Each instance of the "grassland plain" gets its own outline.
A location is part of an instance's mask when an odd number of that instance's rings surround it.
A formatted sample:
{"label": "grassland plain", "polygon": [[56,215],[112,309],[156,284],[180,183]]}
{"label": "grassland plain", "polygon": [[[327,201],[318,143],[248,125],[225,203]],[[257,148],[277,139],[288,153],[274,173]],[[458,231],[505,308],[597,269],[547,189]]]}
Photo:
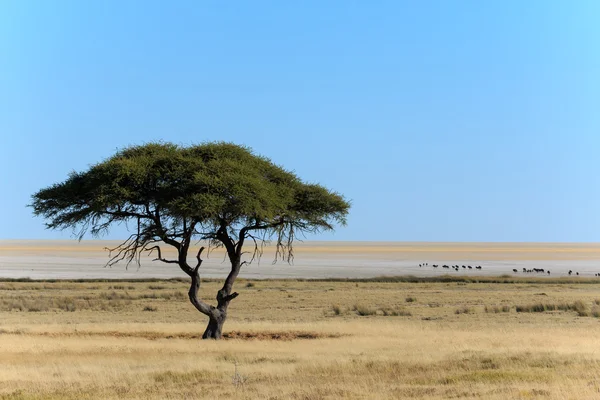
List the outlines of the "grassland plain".
{"label": "grassland plain", "polygon": [[[392,278],[364,280],[241,280],[236,284],[241,296],[232,303],[225,329],[227,338],[221,342],[199,340],[206,322],[186,300],[187,282],[178,280],[116,281],[0,281],[0,399],[179,399],[183,398],[248,399],[387,399],[406,398],[429,399],[463,398],[510,399],[600,399],[600,317],[600,282],[594,279],[572,278],[557,279],[469,277],[451,276],[436,278]],[[218,281],[204,281],[201,290],[206,299],[217,291]]]}

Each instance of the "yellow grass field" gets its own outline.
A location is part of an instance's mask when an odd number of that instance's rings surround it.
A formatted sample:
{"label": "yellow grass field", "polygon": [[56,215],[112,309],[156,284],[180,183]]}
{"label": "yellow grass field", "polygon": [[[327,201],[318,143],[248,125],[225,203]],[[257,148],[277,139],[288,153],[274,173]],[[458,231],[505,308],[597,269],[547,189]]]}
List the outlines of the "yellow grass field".
{"label": "yellow grass field", "polygon": [[[236,286],[240,296],[232,303],[224,331],[229,338],[219,341],[203,341],[199,339],[207,321],[193,309],[186,297],[186,281],[77,282],[0,282],[0,398],[5,399],[337,399],[449,399],[600,399],[600,282],[581,279],[568,280],[460,279],[444,282],[297,281],[293,280],[255,281],[239,280]],[[205,298],[213,297],[219,282],[204,282],[201,291]]]}

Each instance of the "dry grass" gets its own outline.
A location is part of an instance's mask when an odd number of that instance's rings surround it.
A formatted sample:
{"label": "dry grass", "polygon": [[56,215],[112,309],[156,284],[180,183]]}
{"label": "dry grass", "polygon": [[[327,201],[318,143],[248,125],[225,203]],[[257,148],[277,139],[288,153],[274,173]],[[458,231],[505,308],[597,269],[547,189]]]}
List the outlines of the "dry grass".
{"label": "dry grass", "polygon": [[[0,399],[183,399],[187,398],[294,399],[389,399],[406,398],[429,399],[463,398],[508,399],[596,399],[600,397],[600,349],[597,345],[599,284],[564,284],[436,282],[340,282],[279,281],[240,281],[237,286],[240,296],[232,304],[225,329],[226,341],[200,341],[205,321],[185,299],[186,283],[166,280],[161,282],[0,282]],[[213,298],[219,284],[205,281],[201,289],[206,298]],[[517,307],[536,309],[540,303],[544,312],[517,312]]]}

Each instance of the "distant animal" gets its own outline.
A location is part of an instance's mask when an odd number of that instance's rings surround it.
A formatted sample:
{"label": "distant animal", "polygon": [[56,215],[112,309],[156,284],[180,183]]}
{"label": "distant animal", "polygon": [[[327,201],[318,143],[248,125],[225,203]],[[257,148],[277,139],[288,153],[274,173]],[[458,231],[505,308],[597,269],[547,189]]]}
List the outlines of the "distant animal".
{"label": "distant animal", "polygon": [[513,269],[513,272],[516,273],[519,271],[517,269]]}
{"label": "distant animal", "polygon": [[568,273],[568,275],[571,275],[572,274],[572,270],[569,270]]}
{"label": "distant animal", "polygon": [[547,274],[550,275],[550,270],[549,271],[548,269]]}
{"label": "distant animal", "polygon": [[468,269],[472,269],[472,267],[470,266],[468,266]]}
{"label": "distant animal", "polygon": [[475,268],[480,270],[483,268],[480,266],[478,266]]}
{"label": "distant animal", "polygon": [[576,272],[576,275],[579,276],[579,272]]}
{"label": "distant animal", "polygon": [[523,268],[523,271],[524,273],[527,272],[526,268]]}

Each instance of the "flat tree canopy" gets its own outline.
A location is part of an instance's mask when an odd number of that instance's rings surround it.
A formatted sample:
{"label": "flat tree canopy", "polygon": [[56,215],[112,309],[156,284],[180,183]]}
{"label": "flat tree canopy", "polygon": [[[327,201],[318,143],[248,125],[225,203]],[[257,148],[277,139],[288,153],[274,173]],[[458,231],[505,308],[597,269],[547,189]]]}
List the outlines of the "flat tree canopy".
{"label": "flat tree canopy", "polygon": [[[229,302],[239,295],[231,290],[241,267],[260,256],[261,244],[273,238],[276,242],[276,258],[289,262],[293,256],[293,243],[297,234],[315,233],[333,229],[335,224],[345,225],[350,204],[343,196],[319,185],[302,182],[296,175],[273,163],[269,159],[255,154],[247,147],[225,142],[215,142],[185,147],[167,143],[153,143],[125,148],[106,160],[90,167],[86,172],[72,172],[65,181],[41,190],[33,195],[33,214],[46,218],[48,229],[73,229],[80,239],[88,232],[95,236],[105,234],[113,224],[126,223],[135,230],[125,241],[111,251],[108,266],[120,261],[139,262],[142,253],[155,253],[158,261],[178,265],[191,279],[189,297],[192,304],[210,319],[203,338],[220,338]],[[216,298],[217,306],[207,304],[198,297],[203,246],[192,252],[196,259],[194,267],[188,261],[188,253],[198,240],[225,248],[232,268]],[[164,258],[161,248],[164,244],[177,249],[177,259]],[[247,255],[242,249],[248,240],[252,249]]]}

